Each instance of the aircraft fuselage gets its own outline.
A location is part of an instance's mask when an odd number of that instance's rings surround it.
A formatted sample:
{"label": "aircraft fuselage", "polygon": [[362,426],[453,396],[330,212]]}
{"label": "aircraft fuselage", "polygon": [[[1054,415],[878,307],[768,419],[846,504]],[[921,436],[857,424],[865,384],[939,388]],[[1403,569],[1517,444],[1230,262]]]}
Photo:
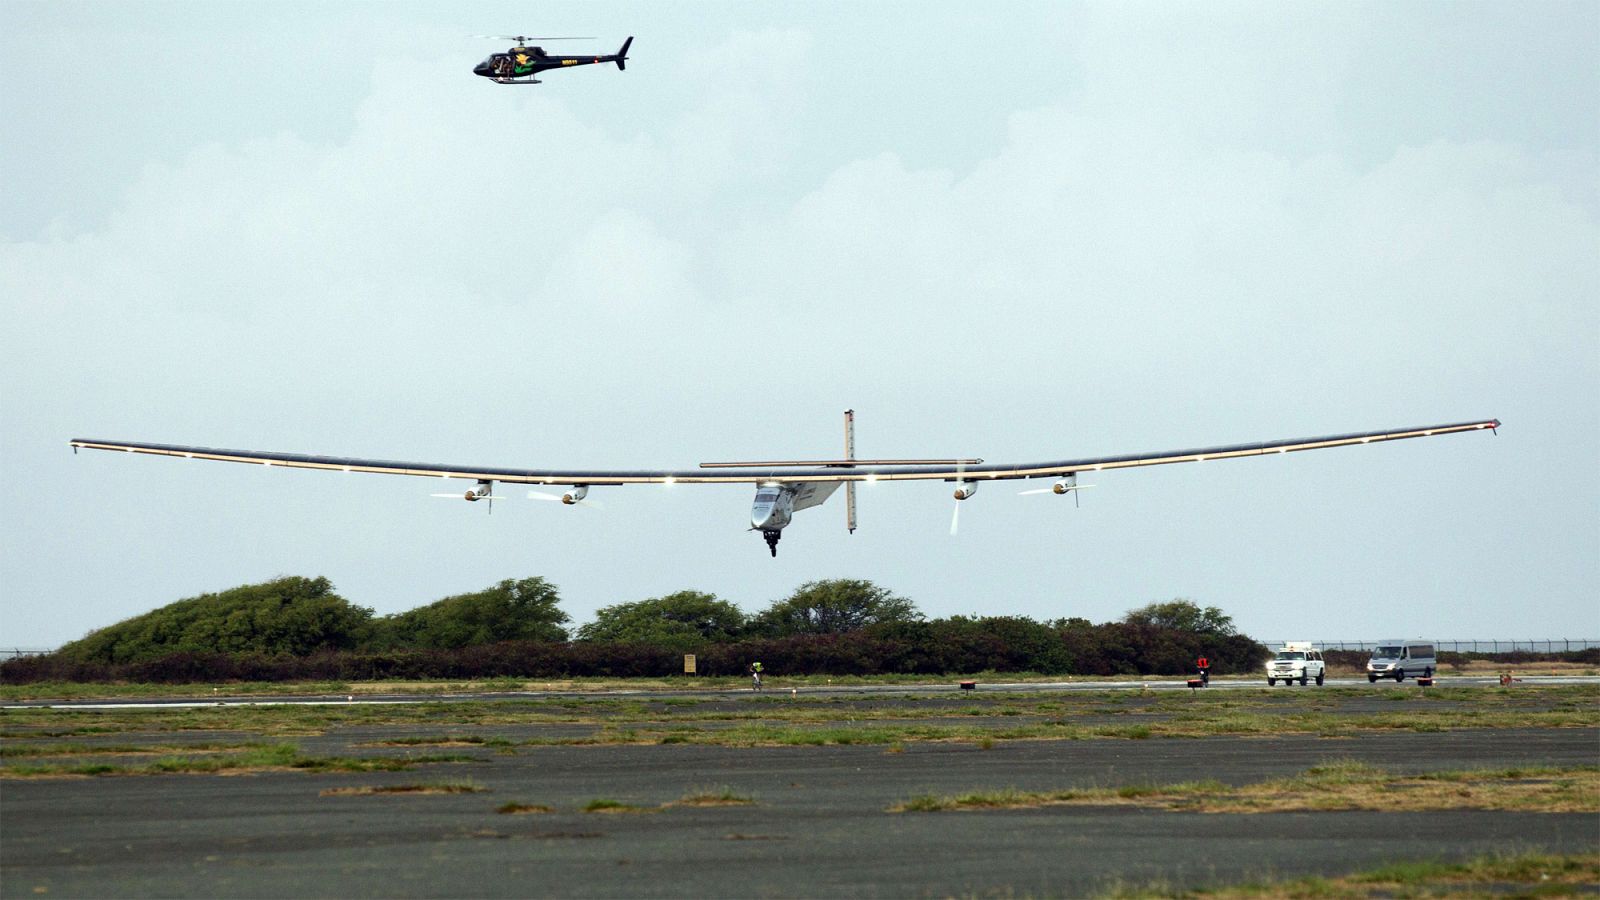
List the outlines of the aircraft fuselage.
{"label": "aircraft fuselage", "polygon": [[611,62],[615,62],[620,70],[625,68],[628,48],[632,40],[630,36],[617,53],[608,55],[561,56],[547,54],[542,48],[518,45],[505,52],[492,54],[474,67],[473,73],[502,84],[533,84],[540,83],[535,77],[538,73],[554,69]]}

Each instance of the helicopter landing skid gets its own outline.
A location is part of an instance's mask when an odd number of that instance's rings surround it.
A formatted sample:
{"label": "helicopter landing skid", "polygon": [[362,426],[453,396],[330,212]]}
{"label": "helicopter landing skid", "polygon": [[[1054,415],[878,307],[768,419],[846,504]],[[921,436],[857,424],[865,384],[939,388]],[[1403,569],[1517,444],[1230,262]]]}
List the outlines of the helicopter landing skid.
{"label": "helicopter landing skid", "polygon": [[496,77],[492,79],[496,84],[511,85],[521,85],[538,84],[543,82],[533,78],[518,79],[507,77]]}

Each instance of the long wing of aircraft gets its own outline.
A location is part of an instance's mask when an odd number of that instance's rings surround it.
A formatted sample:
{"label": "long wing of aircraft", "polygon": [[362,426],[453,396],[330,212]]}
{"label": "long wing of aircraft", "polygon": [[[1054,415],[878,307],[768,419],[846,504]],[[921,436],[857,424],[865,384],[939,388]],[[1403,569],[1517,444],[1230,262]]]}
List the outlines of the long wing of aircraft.
{"label": "long wing of aircraft", "polygon": [[750,527],[762,531],[774,555],[779,535],[796,510],[821,504],[840,483],[892,481],[956,481],[955,499],[966,499],[985,481],[1042,478],[1058,478],[1056,494],[1075,490],[1078,473],[1312,450],[1499,428],[1498,418],[1437,425],[1265,441],[1168,451],[1021,463],[987,463],[979,459],[903,460],[858,459],[705,463],[695,470],[604,470],[515,468],[414,462],[77,438],[70,441],[73,449],[92,449],[294,468],[477,480],[479,488],[463,495],[470,501],[490,497],[494,483],[572,486],[562,499],[569,504],[582,499],[589,487],[637,484],[755,484],[757,488]]}

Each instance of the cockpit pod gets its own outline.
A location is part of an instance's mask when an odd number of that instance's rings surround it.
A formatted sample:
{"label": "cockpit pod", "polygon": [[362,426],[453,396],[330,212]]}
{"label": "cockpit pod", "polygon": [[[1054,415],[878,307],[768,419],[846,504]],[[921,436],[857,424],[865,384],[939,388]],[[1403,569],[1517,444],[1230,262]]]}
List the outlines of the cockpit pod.
{"label": "cockpit pod", "polygon": [[752,506],[751,517],[751,529],[761,531],[774,558],[782,529],[789,524],[793,517],[795,492],[793,488],[781,484],[765,483],[758,486]]}

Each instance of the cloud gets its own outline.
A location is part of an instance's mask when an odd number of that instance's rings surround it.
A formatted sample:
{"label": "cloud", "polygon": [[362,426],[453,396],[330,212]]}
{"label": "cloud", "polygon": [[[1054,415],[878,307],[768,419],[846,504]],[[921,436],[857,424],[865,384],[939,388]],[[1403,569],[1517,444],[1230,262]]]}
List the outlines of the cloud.
{"label": "cloud", "polygon": [[[825,443],[845,405],[864,408],[863,445],[913,456],[955,445],[994,455],[1106,452],[1482,415],[1539,420],[1553,408],[1580,406],[1600,375],[1595,342],[1600,230],[1570,181],[1570,160],[1498,139],[1397,144],[1373,162],[1307,140],[1292,148],[1249,138],[1294,100],[1260,84],[1302,71],[1340,72],[1338,49],[1261,48],[1243,32],[1188,21],[1181,33],[1203,32],[1153,90],[1139,71],[1175,39],[1147,21],[1094,27],[1142,34],[1131,51],[1084,49],[1085,87],[1057,102],[1012,112],[997,150],[961,169],[917,167],[894,148],[842,161],[818,179],[795,176],[828,135],[801,133],[788,112],[827,105],[800,75],[815,50],[805,30],[744,31],[675,69],[688,97],[626,126],[551,92],[514,94],[463,81],[458,61],[388,59],[342,140],[314,142],[289,134],[198,147],[171,164],[148,166],[96,231],[0,244],[7,506],[46,536],[7,543],[4,580],[27,593],[82,553],[46,484],[82,484],[61,447],[77,433],[317,451],[550,464],[681,465],[718,452],[760,454]],[[105,540],[140,521],[151,485],[225,485],[246,507],[239,529],[259,521],[265,559],[324,560],[361,584],[396,586],[386,567],[447,544],[479,564],[529,552],[526,541],[409,511],[401,502],[383,516],[295,508],[285,492],[348,491],[280,480],[272,487],[176,465],[148,468],[97,516]],[[542,535],[538,548],[590,607],[684,586],[654,582],[690,556],[757,597],[774,592],[759,546],[697,532],[706,521],[739,525],[744,505],[723,495],[656,506],[655,494],[636,501],[650,515],[601,530]],[[874,554],[817,543],[816,566],[861,565],[938,613],[967,610],[965,588],[939,579],[947,559],[1054,559],[1032,524],[986,545],[977,512],[962,549],[877,543]],[[1188,591],[1176,562],[1140,581],[1141,553],[1085,534],[1076,597]],[[1581,543],[1598,489],[1592,467],[1537,474],[1527,487]],[[253,558],[221,529],[194,546],[218,579],[243,579],[227,561]],[[1377,540],[1354,519],[1330,518],[1323,561]],[[869,514],[894,534],[926,511],[915,500],[877,499]],[[411,571],[407,590],[462,590],[453,562]],[[1218,541],[1237,513],[1197,503],[1190,529]],[[996,591],[1022,596],[1061,571],[993,573]],[[102,586],[161,563],[126,559],[95,569]],[[318,526],[351,535],[349,549],[296,544]],[[176,596],[182,577],[154,574],[140,602]],[[624,531],[634,565],[595,572]],[[1217,559],[1219,544],[1193,536],[1185,559]],[[1595,416],[1578,414],[1568,427],[1593,447]],[[1593,560],[1562,572],[1567,584],[1593,584]],[[1330,126],[1327,108],[1304,116],[1306,135]],[[1101,522],[1107,536],[1137,534],[1137,522]],[[1419,550],[1432,562],[1462,560],[1438,544]],[[1240,472],[1241,483],[1310,489]],[[1360,464],[1330,463],[1342,480],[1356,481]],[[1263,592],[1297,576],[1277,571]]]}

